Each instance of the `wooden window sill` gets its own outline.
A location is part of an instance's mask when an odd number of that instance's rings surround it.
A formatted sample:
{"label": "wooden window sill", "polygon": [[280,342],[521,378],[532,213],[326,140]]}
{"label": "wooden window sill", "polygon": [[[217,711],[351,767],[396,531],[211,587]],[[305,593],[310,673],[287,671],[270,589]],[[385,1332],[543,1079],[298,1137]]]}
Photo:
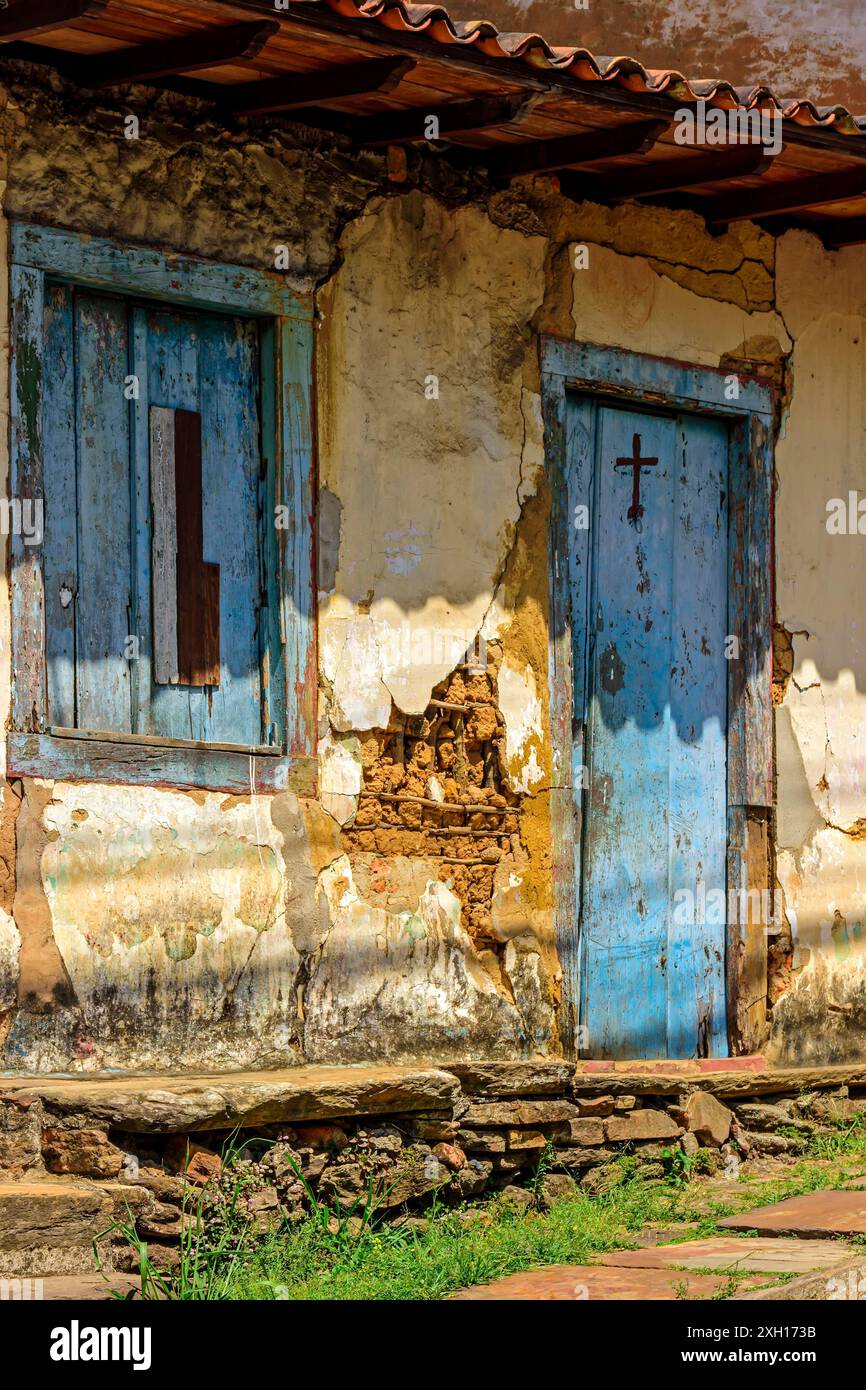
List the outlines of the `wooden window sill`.
{"label": "wooden window sill", "polygon": [[291,791],[303,796],[316,795],[317,766],[315,757],[288,755],[280,748],[201,743],[146,736],[110,734],[56,728],[47,733],[10,732],[7,736],[7,777],[37,777],[56,781],[103,782],[165,788],[195,788],[240,794]]}

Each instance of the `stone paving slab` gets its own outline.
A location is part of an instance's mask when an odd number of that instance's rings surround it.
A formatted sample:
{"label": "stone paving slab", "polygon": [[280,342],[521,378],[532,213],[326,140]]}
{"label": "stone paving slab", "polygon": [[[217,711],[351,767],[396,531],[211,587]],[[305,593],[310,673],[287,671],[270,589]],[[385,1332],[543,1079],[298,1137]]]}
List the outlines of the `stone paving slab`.
{"label": "stone paving slab", "polygon": [[758,1289],[741,1288],[733,1296],[733,1300],[758,1301],[866,1301],[866,1254],[854,1256],[830,1269],[798,1276],[787,1282]]}
{"label": "stone paving slab", "polygon": [[[463,1301],[484,1301],[549,1300],[564,1301],[607,1300],[672,1301],[684,1298],[694,1300],[710,1299],[727,1285],[727,1278],[722,1276],[656,1269],[637,1269],[583,1265],[579,1266],[557,1266],[512,1275],[485,1285],[479,1285],[459,1292],[451,1297]],[[749,1287],[765,1280],[748,1280]]]}
{"label": "stone paving slab", "polygon": [[611,1252],[601,1258],[604,1265],[626,1268],[665,1269],[675,1268],[700,1269],[724,1272],[749,1270],[776,1273],[803,1274],[819,1270],[831,1270],[851,1259],[851,1248],[839,1241],[794,1239],[777,1237],[713,1237],[705,1239],[636,1250]]}
{"label": "stone paving slab", "polygon": [[784,1200],[774,1204],[724,1218],[717,1222],[720,1228],[735,1230],[755,1230],[759,1233],[819,1238],[834,1235],[866,1234],[866,1191],[844,1190],[817,1191]]}
{"label": "stone paving slab", "polygon": [[131,1294],[140,1292],[141,1282],[137,1275],[121,1273],[108,1274],[104,1277],[97,1273],[90,1275],[52,1276],[39,1280],[33,1296],[40,1294],[43,1301],[117,1301],[115,1296],[118,1292],[125,1298]]}

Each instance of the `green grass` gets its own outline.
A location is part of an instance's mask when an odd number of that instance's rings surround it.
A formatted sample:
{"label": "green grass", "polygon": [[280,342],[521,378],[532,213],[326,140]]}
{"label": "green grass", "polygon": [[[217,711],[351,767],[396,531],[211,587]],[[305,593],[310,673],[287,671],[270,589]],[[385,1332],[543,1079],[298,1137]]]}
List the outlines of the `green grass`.
{"label": "green grass", "polygon": [[[181,1271],[169,1278],[154,1273],[144,1246],[129,1232],[149,1296],[175,1299],[322,1300],[438,1300],[465,1286],[548,1265],[594,1263],[604,1252],[635,1246],[635,1234],[648,1227],[675,1227],[669,1239],[687,1240],[718,1234],[720,1218],[834,1184],[866,1167],[866,1130],[859,1126],[855,1136],[846,1125],[832,1161],[804,1158],[771,1181],[748,1177],[717,1191],[712,1182],[687,1181],[687,1174],[676,1168],[665,1181],[642,1181],[628,1157],[618,1161],[624,1179],[604,1195],[594,1196],[580,1189],[546,1213],[515,1206],[500,1197],[472,1208],[484,1214],[467,1219],[467,1212],[435,1204],[424,1213],[430,1225],[422,1232],[378,1223],[372,1192],[346,1212],[317,1203],[309,1190],[310,1214],[301,1222],[256,1239],[242,1216],[241,1187],[229,1195],[222,1219],[214,1225],[201,1221],[201,1198],[190,1212],[189,1232],[183,1237]],[[852,1170],[843,1165],[851,1157],[862,1160]]]}
{"label": "green grass", "polygon": [[714,1200],[705,1185],[648,1184],[631,1177],[602,1197],[592,1197],[580,1190],[547,1213],[519,1210],[498,1199],[486,1206],[491,1224],[464,1224],[456,1211],[434,1211],[427,1231],[417,1234],[367,1226],[359,1237],[325,1249],[312,1221],[268,1241],[234,1280],[231,1297],[252,1299],[331,1300],[437,1300],[461,1288],[552,1263],[594,1264],[602,1253],[634,1245],[634,1235],[646,1227],[694,1223],[682,1240],[718,1234],[718,1221],[724,1216],[830,1185],[839,1178],[816,1164],[804,1163],[789,1170],[791,1176],[771,1182],[741,1181],[735,1200]]}

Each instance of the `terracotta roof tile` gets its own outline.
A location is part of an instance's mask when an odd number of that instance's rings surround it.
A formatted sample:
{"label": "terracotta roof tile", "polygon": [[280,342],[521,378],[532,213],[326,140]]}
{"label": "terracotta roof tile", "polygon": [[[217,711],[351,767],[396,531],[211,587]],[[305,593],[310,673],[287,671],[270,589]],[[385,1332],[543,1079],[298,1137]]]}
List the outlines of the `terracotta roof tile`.
{"label": "terracotta roof tile", "polygon": [[744,89],[719,78],[690,79],[674,69],[649,69],[630,56],[598,57],[583,47],[551,46],[540,34],[499,31],[493,23],[482,19],[456,20],[439,4],[410,4],[403,0],[306,0],[310,3],[323,4],[345,17],[376,22],[392,30],[418,32],[443,45],[473,46],[487,57],[523,61],[534,68],[549,68],[559,73],[566,72],[584,81],[599,81],[631,91],[666,95],[677,102],[704,100],[717,107],[753,109],[759,107],[781,111],[784,117],[802,126],[831,128],[846,136],[866,135],[866,116],[857,116],[841,105],[822,107],[805,98],[781,98],[766,84]]}

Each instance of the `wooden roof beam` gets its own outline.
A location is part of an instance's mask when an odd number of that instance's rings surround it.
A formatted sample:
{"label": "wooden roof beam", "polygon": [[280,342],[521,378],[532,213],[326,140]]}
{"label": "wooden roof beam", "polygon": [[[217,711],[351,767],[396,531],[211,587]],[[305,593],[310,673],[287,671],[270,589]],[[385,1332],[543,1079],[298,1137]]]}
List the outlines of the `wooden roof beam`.
{"label": "wooden roof beam", "polygon": [[63,73],[80,85],[90,88],[98,88],[126,82],[147,82],[195,70],[251,59],[259,53],[267,41],[280,27],[276,19],[211,28],[176,38],[171,38],[115,50],[91,59],[55,54],[55,60]]}
{"label": "wooden roof beam", "polygon": [[[524,94],[471,99],[440,105],[434,102],[407,110],[371,117],[344,117],[341,129],[359,145],[371,147],[436,139],[445,140],[453,135],[485,130],[514,122],[534,99]],[[435,137],[427,135],[427,121],[434,116],[438,123],[438,133]],[[309,113],[311,123],[315,123],[314,112],[303,114],[305,121]]]}
{"label": "wooden roof beam", "polygon": [[747,191],[721,195],[693,204],[711,225],[723,226],[735,221],[754,220],[780,214],[797,212],[866,195],[866,169],[829,174],[822,174],[790,179]]}
{"label": "wooden roof beam", "polygon": [[274,78],[215,89],[215,84],[198,84],[206,95],[237,115],[255,116],[271,114],[365,94],[389,92],[398,85],[403,76],[415,66],[415,60],[402,56],[389,56],[306,73],[290,73]]}
{"label": "wooden roof beam", "polygon": [[588,200],[616,203],[690,189],[705,184],[759,174],[769,165],[770,157],[760,144],[719,151],[703,156],[684,156],[644,165],[608,176],[595,177],[562,171],[560,178],[562,192],[575,200]]}
{"label": "wooden roof beam", "polygon": [[576,135],[498,147],[495,151],[474,151],[475,161],[486,165],[493,177],[511,178],[526,174],[553,172],[571,166],[619,156],[644,152],[651,147],[672,122],[664,120],[650,120],[628,123]]}
{"label": "wooden roof beam", "polygon": [[108,0],[9,0],[8,4],[0,13],[0,40],[17,40],[39,35],[63,27],[80,19],[98,14],[105,9]]}

